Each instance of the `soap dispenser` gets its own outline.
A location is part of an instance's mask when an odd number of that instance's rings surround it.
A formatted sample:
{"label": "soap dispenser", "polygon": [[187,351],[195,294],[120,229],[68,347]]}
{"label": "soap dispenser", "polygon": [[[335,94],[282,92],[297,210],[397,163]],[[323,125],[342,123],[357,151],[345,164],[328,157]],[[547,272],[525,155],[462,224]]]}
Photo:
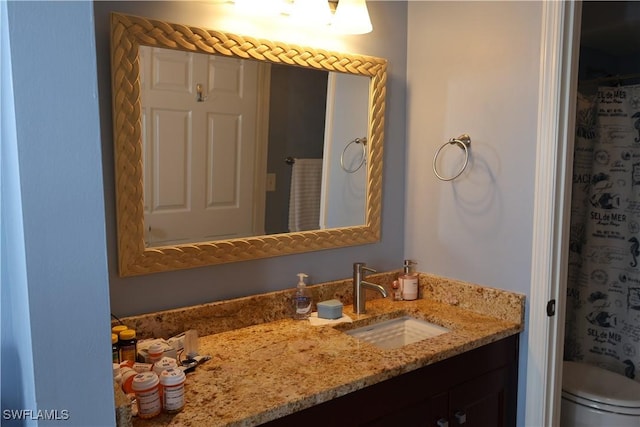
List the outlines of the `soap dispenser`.
{"label": "soap dispenser", "polygon": [[414,271],[414,267],[417,263],[411,260],[404,260],[404,264],[403,268],[404,270],[403,274],[398,277],[398,281],[400,282],[400,287],[402,294],[402,300],[414,300],[418,299],[418,292],[419,288],[418,279],[418,274]]}
{"label": "soap dispenser", "polygon": [[306,286],[304,279],[309,276],[304,273],[298,273],[299,279],[295,293],[293,297],[293,319],[304,320],[310,317],[312,305],[312,295],[310,291]]}

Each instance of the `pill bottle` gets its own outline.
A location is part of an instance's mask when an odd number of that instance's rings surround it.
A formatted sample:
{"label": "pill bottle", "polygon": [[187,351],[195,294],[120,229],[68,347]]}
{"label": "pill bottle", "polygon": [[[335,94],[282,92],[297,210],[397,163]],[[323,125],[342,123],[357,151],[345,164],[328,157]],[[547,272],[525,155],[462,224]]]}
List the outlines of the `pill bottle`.
{"label": "pill bottle", "polygon": [[153,370],[159,377],[163,371],[169,369],[177,369],[178,365],[176,360],[172,358],[168,357],[163,357],[153,365]]}
{"label": "pill bottle", "polygon": [[112,346],[112,362],[119,365],[120,361],[118,340],[118,335],[114,333],[111,334]]}
{"label": "pill bottle", "polygon": [[158,376],[153,372],[146,372],[142,373],[138,373],[133,379],[132,384],[132,388],[135,395],[138,407],[138,417],[143,419],[155,417],[161,412],[162,407],[160,391],[160,385]]}
{"label": "pill bottle", "polygon": [[137,344],[136,331],[132,329],[127,329],[120,332],[119,339],[120,361],[123,362],[128,360],[135,362],[137,355]]}
{"label": "pill bottle", "polygon": [[112,327],[112,333],[113,333],[119,336],[120,332],[125,331],[123,330],[130,329],[125,325],[117,325]]}
{"label": "pill bottle", "polygon": [[160,376],[160,383],[162,387],[162,402],[164,411],[171,414],[179,412],[185,407],[185,392],[184,388],[186,377],[184,373],[181,369],[170,368],[162,372]]}
{"label": "pill bottle", "polygon": [[133,393],[132,384],[133,378],[139,373],[129,367],[120,367],[121,385],[123,391],[127,394]]}
{"label": "pill bottle", "polygon": [[157,342],[155,343],[150,345],[147,351],[149,358],[149,363],[154,363],[158,361],[163,357],[164,353],[164,349],[163,345]]}
{"label": "pill bottle", "polygon": [[127,367],[131,368],[138,373],[146,372],[147,371],[151,371],[153,367],[153,364],[140,362],[135,362],[130,360],[126,360],[120,363],[120,367]]}

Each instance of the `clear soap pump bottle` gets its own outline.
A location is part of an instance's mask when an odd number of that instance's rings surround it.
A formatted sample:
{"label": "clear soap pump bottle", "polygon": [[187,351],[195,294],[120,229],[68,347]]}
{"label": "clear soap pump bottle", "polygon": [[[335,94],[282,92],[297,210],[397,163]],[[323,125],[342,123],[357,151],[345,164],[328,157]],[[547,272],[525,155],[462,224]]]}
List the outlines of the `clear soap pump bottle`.
{"label": "clear soap pump bottle", "polygon": [[293,319],[304,320],[310,317],[312,306],[312,295],[309,289],[307,288],[304,279],[309,276],[304,273],[298,273],[297,275],[299,279],[295,293],[293,297]]}

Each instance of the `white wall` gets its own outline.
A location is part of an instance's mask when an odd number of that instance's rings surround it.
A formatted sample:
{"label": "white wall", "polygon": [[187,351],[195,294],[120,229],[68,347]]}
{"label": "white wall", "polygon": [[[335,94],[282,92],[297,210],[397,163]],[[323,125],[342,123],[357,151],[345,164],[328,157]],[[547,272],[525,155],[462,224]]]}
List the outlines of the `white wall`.
{"label": "white wall", "polygon": [[361,143],[354,143],[355,138],[367,137],[369,117],[367,109],[362,109],[361,105],[368,105],[370,86],[370,78],[340,73],[328,73],[327,117],[325,127],[325,140],[323,158],[323,197],[321,201],[321,211],[320,222],[321,228],[330,228],[362,225],[366,220],[366,199],[367,191],[366,151]]}
{"label": "white wall", "polygon": [[[537,95],[540,60],[541,2],[476,2],[408,2],[408,132],[406,169],[405,256],[418,261],[420,270],[529,295],[537,119]],[[432,161],[435,151],[450,138],[467,132],[471,137],[471,160],[466,172],[453,182],[440,182],[432,171]],[[527,336],[526,331],[521,338],[519,401],[519,423],[524,421],[524,412]],[[451,175],[464,153],[456,146],[448,146],[443,155],[442,174]]]}

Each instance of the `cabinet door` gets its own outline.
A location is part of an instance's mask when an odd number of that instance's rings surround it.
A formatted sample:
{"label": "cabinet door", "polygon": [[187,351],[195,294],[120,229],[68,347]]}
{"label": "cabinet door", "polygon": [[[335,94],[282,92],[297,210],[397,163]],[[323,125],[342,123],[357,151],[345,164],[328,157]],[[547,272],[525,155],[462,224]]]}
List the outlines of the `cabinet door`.
{"label": "cabinet door", "polygon": [[505,339],[396,377],[267,423],[272,427],[303,426],[307,427],[346,426],[389,427],[439,427],[443,426],[510,427],[516,426],[518,337],[514,336]]}
{"label": "cabinet door", "polygon": [[[409,405],[379,418],[372,422],[364,424],[367,427],[387,427],[391,426],[406,427],[438,427],[438,420],[447,420],[448,408],[449,394],[445,392]],[[416,394],[421,393],[419,388],[413,391]]]}
{"label": "cabinet door", "polygon": [[491,426],[496,427],[505,427],[515,425],[515,402],[513,388],[509,385],[513,383],[512,367],[505,367],[500,369],[487,373],[455,387],[450,391],[450,413],[449,418],[450,426],[479,427]]}

